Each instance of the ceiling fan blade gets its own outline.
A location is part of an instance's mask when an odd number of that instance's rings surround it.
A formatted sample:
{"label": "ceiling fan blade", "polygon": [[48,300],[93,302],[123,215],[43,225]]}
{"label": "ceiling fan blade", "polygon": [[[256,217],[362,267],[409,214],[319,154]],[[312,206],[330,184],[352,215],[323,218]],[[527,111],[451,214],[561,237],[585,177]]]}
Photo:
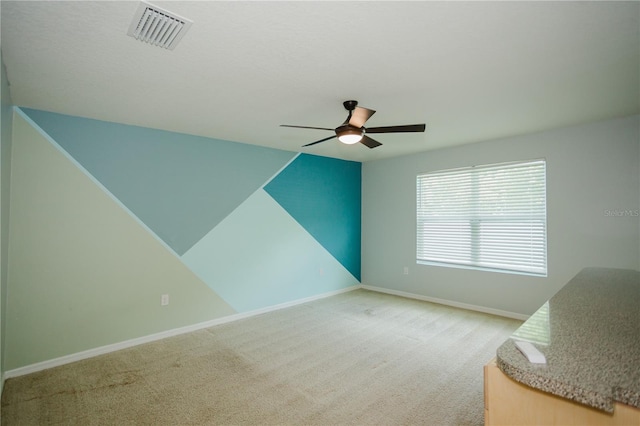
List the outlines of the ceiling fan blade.
{"label": "ceiling fan blade", "polygon": [[[328,137],[305,145],[303,145],[303,147],[307,147],[313,145],[329,140],[334,138],[338,135],[335,135]],[[329,129],[332,130],[334,129]]]}
{"label": "ceiling fan blade", "polygon": [[374,148],[382,145],[381,143],[365,135],[364,135],[361,141],[359,142],[366,146],[370,148]]}
{"label": "ceiling fan blade", "polygon": [[333,131],[335,130],[331,128],[313,127],[306,126],[288,125],[280,125],[280,127],[300,128],[307,129],[311,129],[326,130]]}
{"label": "ceiling fan blade", "polygon": [[426,124],[413,124],[415,125],[410,125],[390,126],[380,127],[366,128],[366,133],[390,133],[413,132],[425,132]]}
{"label": "ceiling fan blade", "polygon": [[365,122],[377,111],[361,107],[357,107],[350,113],[350,117],[348,120],[348,124],[357,128],[364,127]]}

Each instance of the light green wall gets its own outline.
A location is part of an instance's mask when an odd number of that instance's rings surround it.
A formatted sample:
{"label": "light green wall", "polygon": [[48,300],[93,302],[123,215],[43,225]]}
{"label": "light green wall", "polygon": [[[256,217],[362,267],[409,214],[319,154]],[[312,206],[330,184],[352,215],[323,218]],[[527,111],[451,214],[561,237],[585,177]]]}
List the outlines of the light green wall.
{"label": "light green wall", "polygon": [[[607,216],[606,210],[622,210],[637,211],[640,207],[639,194],[640,116],[632,116],[516,137],[438,150],[363,164],[362,284],[526,315],[531,314],[581,269],[588,266],[615,267],[636,269],[640,267],[640,234],[638,218],[634,216]],[[417,173],[475,165],[544,158],[547,162],[548,278],[420,265],[416,265],[416,177]],[[404,266],[409,267],[409,275],[402,274]]]}
{"label": "light green wall", "polygon": [[[9,218],[9,202],[11,169],[12,123],[12,104],[6,70],[2,57],[2,53],[0,50],[0,72],[1,76],[0,89],[1,100],[0,123],[0,378],[4,374],[5,368],[4,356],[5,344],[7,289]],[[3,384],[0,380],[0,394]]]}
{"label": "light green wall", "polygon": [[[234,310],[214,293],[173,254],[62,152],[21,113],[16,109],[13,126],[12,186],[10,212],[12,218],[9,242],[9,302],[6,312],[6,355],[5,366],[8,370],[106,345],[120,342],[233,314]],[[161,294],[170,294],[170,305],[162,307],[160,303]]]}

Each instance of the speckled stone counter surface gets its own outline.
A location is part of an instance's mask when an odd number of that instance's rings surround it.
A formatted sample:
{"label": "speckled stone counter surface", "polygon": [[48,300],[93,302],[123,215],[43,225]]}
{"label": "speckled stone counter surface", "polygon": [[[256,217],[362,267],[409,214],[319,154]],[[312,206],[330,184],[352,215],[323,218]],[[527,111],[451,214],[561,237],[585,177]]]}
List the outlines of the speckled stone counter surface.
{"label": "speckled stone counter surface", "polygon": [[567,284],[528,320],[513,336],[520,335],[530,321],[535,321],[537,329],[549,327],[539,333],[541,337],[534,345],[545,355],[547,363],[542,365],[532,364],[519,352],[511,337],[497,351],[497,365],[502,372],[517,381],[537,389],[612,413],[615,401],[640,409],[640,272],[631,270],[596,268],[587,268],[582,271]]}

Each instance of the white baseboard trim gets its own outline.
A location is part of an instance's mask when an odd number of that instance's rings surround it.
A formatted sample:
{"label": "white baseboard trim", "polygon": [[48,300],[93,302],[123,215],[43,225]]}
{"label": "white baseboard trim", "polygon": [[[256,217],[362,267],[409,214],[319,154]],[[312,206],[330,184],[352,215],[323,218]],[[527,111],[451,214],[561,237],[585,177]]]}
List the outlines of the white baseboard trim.
{"label": "white baseboard trim", "polygon": [[301,299],[242,313],[227,316],[200,323],[169,330],[113,344],[107,345],[33,364],[6,371],[2,378],[2,385],[5,379],[17,377],[55,367],[86,359],[105,354],[178,335],[187,333],[214,326],[228,323],[266,313],[329,297],[361,288],[360,284],[345,288]]}
{"label": "white baseboard trim", "polygon": [[522,314],[469,304],[443,299],[436,298],[400,291],[367,285],[361,285],[360,287],[367,290],[394,295],[414,299],[465,309],[510,318],[526,321],[530,316]]}

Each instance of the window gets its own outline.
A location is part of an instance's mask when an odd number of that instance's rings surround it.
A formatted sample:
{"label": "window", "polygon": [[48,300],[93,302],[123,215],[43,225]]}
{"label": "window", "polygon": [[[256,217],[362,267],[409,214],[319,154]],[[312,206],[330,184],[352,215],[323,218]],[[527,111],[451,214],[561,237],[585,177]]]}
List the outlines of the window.
{"label": "window", "polygon": [[417,263],[519,273],[546,276],[546,165],[544,160],[526,162],[489,165],[421,174],[417,176]]}
{"label": "window", "polygon": [[512,334],[512,337],[518,340],[522,340],[547,346],[550,344],[550,313],[549,303],[548,301],[543,305],[522,325]]}

